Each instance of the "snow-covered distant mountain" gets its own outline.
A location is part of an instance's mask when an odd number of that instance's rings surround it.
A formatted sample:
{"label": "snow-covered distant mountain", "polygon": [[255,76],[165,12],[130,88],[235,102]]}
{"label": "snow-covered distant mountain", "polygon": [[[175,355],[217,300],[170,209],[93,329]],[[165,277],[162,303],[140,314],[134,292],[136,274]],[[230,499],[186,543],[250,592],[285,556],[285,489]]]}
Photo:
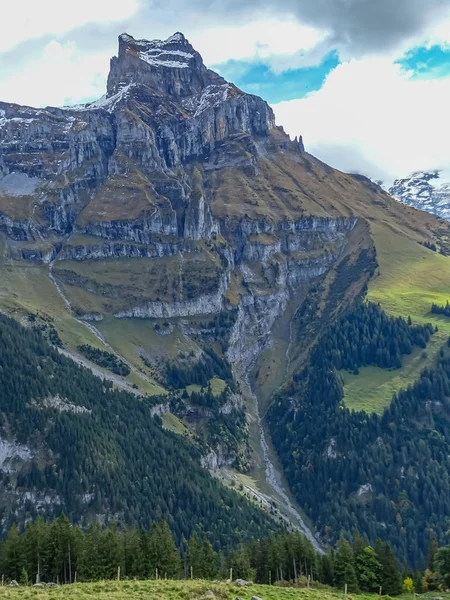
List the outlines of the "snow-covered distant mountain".
{"label": "snow-covered distant mountain", "polygon": [[415,172],[409,178],[395,180],[389,190],[390,194],[400,201],[415,208],[426,211],[446,219],[450,221],[450,181],[442,179],[442,171],[430,171],[428,172]]}

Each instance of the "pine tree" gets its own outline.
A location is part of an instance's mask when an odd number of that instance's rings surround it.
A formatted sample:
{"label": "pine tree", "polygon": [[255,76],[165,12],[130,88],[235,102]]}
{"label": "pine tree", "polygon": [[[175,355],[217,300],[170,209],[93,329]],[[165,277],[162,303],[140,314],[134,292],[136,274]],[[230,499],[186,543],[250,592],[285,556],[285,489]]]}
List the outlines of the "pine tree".
{"label": "pine tree", "polygon": [[158,567],[161,577],[175,578],[179,575],[181,563],[179,552],[176,546],[170,529],[168,525],[165,521],[162,521],[157,528],[158,532],[158,538],[159,554]]}
{"label": "pine tree", "polygon": [[354,532],[353,541],[352,547],[355,561],[356,559],[363,551],[368,544],[366,540],[361,535],[359,531],[358,530]]}
{"label": "pine tree", "polygon": [[24,540],[27,563],[27,571],[33,583],[39,583],[42,579],[46,579],[48,556],[47,558],[49,526],[44,521],[40,515],[36,521],[27,525],[24,536]]}
{"label": "pine tree", "polygon": [[335,586],[342,590],[347,583],[348,591],[353,592],[358,591],[358,583],[354,563],[354,559],[352,549],[349,543],[342,534],[337,545],[337,549],[334,562],[334,582]]}
{"label": "pine tree", "polygon": [[420,594],[424,593],[423,579],[424,575],[422,571],[418,571],[415,573],[414,580],[414,588],[416,593]]}
{"label": "pine tree", "polygon": [[21,575],[19,583],[21,584],[19,585],[28,586],[29,584],[29,578],[28,573],[25,568],[26,567],[22,567]]}
{"label": "pine tree", "polygon": [[334,561],[334,553],[331,549],[327,553],[323,554],[321,558],[320,573],[320,581],[327,585],[332,586],[334,582],[334,567],[333,569]]}
{"label": "pine tree", "polygon": [[435,555],[435,562],[439,572],[440,576],[444,582],[446,587],[449,588],[450,586],[450,547],[448,547],[439,549]]}
{"label": "pine tree", "polygon": [[216,553],[215,553],[211,544],[206,538],[204,538],[201,547],[201,577],[205,579],[213,579],[217,574],[217,568],[218,558]]}
{"label": "pine tree", "polygon": [[142,577],[145,579],[150,579],[152,576],[151,570],[152,568],[150,557],[150,542],[148,532],[144,529],[139,530],[139,545],[142,564]]}
{"label": "pine tree", "polygon": [[232,567],[233,577],[251,581],[255,580],[256,571],[251,565],[249,552],[243,544],[240,544],[236,550],[233,550],[229,553],[228,558],[225,562],[226,568],[225,578],[228,578],[229,569]]}
{"label": "pine tree", "polygon": [[84,541],[80,559],[80,571],[79,576],[80,580],[89,581],[99,580],[103,576],[98,549],[100,547],[102,532],[98,523],[92,523],[89,527],[84,537]]}
{"label": "pine tree", "polygon": [[22,569],[24,565],[23,544],[16,524],[13,524],[9,531],[6,539],[3,545],[2,560],[2,571],[12,580],[18,581],[21,575]]}
{"label": "pine tree", "polygon": [[356,572],[360,588],[364,591],[372,592],[377,591],[380,585],[382,567],[373,548],[367,545],[357,556],[355,562]]}
{"label": "pine tree", "polygon": [[200,578],[201,566],[201,548],[197,532],[194,532],[191,536],[188,542],[188,546],[186,555],[186,559],[189,576],[190,576],[192,572],[194,578]]}
{"label": "pine tree", "polygon": [[140,537],[139,533],[135,527],[132,528],[125,531],[121,535],[123,543],[124,565],[124,576],[129,577],[137,577],[141,578],[144,576],[143,569],[143,559],[141,549]]}
{"label": "pine tree", "polygon": [[439,548],[438,543],[435,537],[431,535],[429,542],[428,548],[427,565],[428,569],[432,571],[434,570],[434,562],[435,556]]}
{"label": "pine tree", "polygon": [[383,593],[389,595],[399,595],[402,591],[402,582],[398,564],[390,544],[388,543],[383,543],[378,540],[375,549],[378,560],[382,566],[381,573],[381,584]]}
{"label": "pine tree", "polygon": [[102,579],[113,579],[117,576],[118,568],[120,567],[122,573],[124,569],[123,562],[124,562],[123,547],[117,528],[115,524],[110,524],[102,533],[100,537],[100,543],[98,549],[99,561],[101,576]]}

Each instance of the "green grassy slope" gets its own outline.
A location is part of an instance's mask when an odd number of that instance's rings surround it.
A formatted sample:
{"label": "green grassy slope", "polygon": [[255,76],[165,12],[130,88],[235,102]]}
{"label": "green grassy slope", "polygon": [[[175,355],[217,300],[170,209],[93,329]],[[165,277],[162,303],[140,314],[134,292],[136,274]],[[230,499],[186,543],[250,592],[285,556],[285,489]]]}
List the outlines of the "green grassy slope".
{"label": "green grassy slope", "polygon": [[[49,278],[49,266],[22,261],[2,260],[0,264],[0,311],[20,321],[30,314],[38,314],[46,318],[57,331],[66,349],[75,354],[78,346],[84,343],[103,350],[107,349],[88,327],[73,317],[54,285]],[[156,383],[140,377],[138,373],[133,372],[126,378],[129,383],[137,385],[142,392],[151,395],[158,395],[166,391]],[[142,368],[142,362],[136,354],[135,360],[130,360],[137,368]],[[126,346],[125,342],[114,348],[121,354],[122,346]],[[117,334],[118,339],[124,340],[124,331]],[[128,354],[123,352],[122,356],[129,360]],[[108,377],[109,372],[98,368]],[[125,325],[121,322],[124,330]],[[145,375],[151,376],[150,372]]]}
{"label": "green grassy slope", "polygon": [[369,285],[368,300],[379,303],[387,313],[396,316],[411,316],[413,323],[423,323],[430,322],[438,326],[439,330],[431,339],[425,352],[417,349],[409,356],[404,358],[402,368],[397,370],[386,370],[373,367],[362,368],[359,375],[355,376],[348,373],[343,373],[345,385],[345,403],[349,408],[380,413],[390,403],[393,393],[414,382],[423,368],[433,364],[441,347],[445,348],[450,332],[450,320],[442,316],[434,315],[430,312],[432,302],[443,305],[450,297],[450,258],[440,255],[405,237],[394,233],[388,228],[372,224],[371,230],[376,245],[379,267]]}
{"label": "green grassy slope", "polygon": [[[52,599],[85,600],[93,598],[107,600],[192,600],[203,598],[226,600],[234,600],[238,597],[244,600],[250,600],[254,595],[265,600],[332,600],[343,597],[343,593],[337,591],[327,590],[285,588],[263,585],[252,585],[242,588],[235,584],[219,583],[198,580],[190,581],[181,580],[173,581],[130,581],[116,582],[110,581],[70,585],[52,589],[23,587],[11,589],[4,587],[0,589],[0,597],[9,600],[47,600]],[[355,600],[359,598],[376,599],[376,595],[368,595],[360,596],[351,594],[351,598]]]}
{"label": "green grassy slope", "polygon": [[[251,584],[247,587],[242,588],[233,583],[215,582],[196,580],[192,581],[182,580],[161,580],[157,581],[108,581],[67,585],[59,588],[40,588],[20,587],[16,588],[0,587],[0,598],[7,600],[64,600],[90,600],[94,598],[104,600],[188,600],[204,599],[233,600],[238,597],[244,600],[249,600],[254,596],[267,600],[335,600],[345,598],[344,593],[337,590],[305,588],[293,588]],[[427,593],[420,596],[423,600],[429,600],[438,596],[446,600],[450,599],[450,594],[440,591]],[[350,594],[346,597],[350,600],[374,600],[380,597],[373,594]],[[401,595],[401,600],[414,600],[414,595]]]}

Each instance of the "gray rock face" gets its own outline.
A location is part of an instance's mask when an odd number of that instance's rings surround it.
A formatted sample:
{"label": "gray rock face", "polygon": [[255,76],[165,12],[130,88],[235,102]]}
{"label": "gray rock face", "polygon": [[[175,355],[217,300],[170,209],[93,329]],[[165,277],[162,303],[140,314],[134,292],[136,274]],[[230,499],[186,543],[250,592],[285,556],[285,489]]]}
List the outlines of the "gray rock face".
{"label": "gray rock face", "polygon": [[[113,313],[119,318],[183,318],[217,314],[230,309],[229,295],[232,281],[240,280],[241,289],[237,295],[238,317],[233,330],[228,354],[231,361],[248,370],[258,353],[270,343],[271,328],[301,286],[325,273],[336,262],[357,219],[350,217],[273,218],[268,211],[267,216],[229,215],[213,202],[219,177],[230,169],[257,177],[259,160],[268,159],[275,140],[277,152],[288,152],[300,158],[304,153],[303,139],[291,141],[275,124],[272,110],[262,99],[245,93],[205,67],[201,57],[180,32],[163,41],[137,40],[126,34],[119,36],[119,56],[112,58],[106,96],[95,102],[74,107],[35,109],[0,102],[0,230],[10,239],[9,256],[48,264],[63,261],[99,261],[111,259],[167,258],[199,252],[216,257],[217,279],[198,293],[172,295],[172,300],[158,298],[143,302],[133,301]],[[88,283],[90,289],[120,297],[122,290]],[[73,234],[83,234],[79,243],[66,239]],[[89,307],[80,307],[80,314],[93,315]],[[181,279],[184,261],[182,257],[178,275]],[[234,201],[239,209],[239,194]],[[258,191],[254,203],[259,206]]]}
{"label": "gray rock face", "polygon": [[[119,39],[118,56],[112,59],[105,97],[80,106],[38,109],[0,102],[0,234],[11,263],[22,260],[49,265],[49,270],[33,269],[47,275],[68,309],[98,337],[101,333],[90,323],[110,318],[168,320],[157,331],[167,348],[179,334],[197,346],[220,343],[238,385],[218,411],[200,415],[204,419],[230,418],[242,412],[242,396],[251,370],[262,353],[274,346],[289,327],[290,312],[310,282],[326,274],[341,256],[357,221],[352,210],[334,210],[334,195],[339,193],[338,185],[321,186],[327,170],[318,175],[301,139],[291,140],[275,123],[272,110],[262,99],[245,93],[205,67],[201,58],[181,33],[162,41],[137,40],[124,33]],[[246,461],[243,424],[238,437],[226,443],[215,440],[201,462],[210,470]],[[51,497],[23,497],[23,501],[47,506],[58,502]],[[17,463],[19,449],[3,445]],[[152,415],[163,415],[168,406],[155,406]],[[156,349],[156,368],[163,367]],[[152,351],[144,347],[141,357]],[[8,457],[7,466],[15,467]]]}
{"label": "gray rock face", "polygon": [[[112,59],[106,97],[93,103],[74,107],[37,109],[0,102],[0,228],[15,239],[33,240],[45,237],[52,231],[62,234],[79,229],[77,219],[88,199],[94,197],[112,176],[129,177],[130,170],[139,169],[156,196],[164,196],[172,205],[172,210],[162,209],[158,203],[132,232],[125,232],[118,222],[106,232],[101,219],[91,216],[85,230],[109,239],[125,239],[148,243],[152,232],[181,235],[186,224],[186,238],[197,239],[218,230],[200,193],[191,198],[191,182],[172,171],[180,168],[186,161],[207,156],[222,142],[237,134],[267,137],[274,124],[274,113],[262,99],[242,92],[205,67],[200,56],[180,33],[164,41],[146,42],[124,34],[119,39],[119,54]],[[31,224],[22,218],[25,203]],[[186,211],[186,216],[177,219],[176,209]],[[164,170],[172,170],[169,178]]]}
{"label": "gray rock face", "polygon": [[[182,318],[217,314],[230,309],[229,296],[231,283],[239,279],[238,314],[227,355],[245,371],[260,351],[270,343],[270,329],[302,285],[324,274],[339,256],[357,219],[350,217],[273,218],[268,210],[267,216],[229,215],[218,206],[213,210],[218,177],[232,169],[238,178],[242,172],[257,178],[259,161],[268,159],[275,140],[277,152],[289,152],[299,158],[305,153],[302,139],[293,141],[275,124],[272,110],[262,99],[245,93],[205,67],[201,57],[179,32],[164,41],[137,40],[126,34],[120,35],[118,56],[112,59],[106,95],[98,101],[81,106],[39,109],[0,103],[0,229],[10,241],[9,252],[11,257],[50,264],[54,261],[99,261],[111,259],[166,258],[200,252],[215,256],[218,278],[198,294],[180,292],[169,300],[130,301],[127,308],[114,311],[117,318]],[[79,243],[66,239],[73,234],[83,234]],[[99,293],[108,294],[112,286],[103,286]],[[81,306],[80,311],[89,316],[93,311]],[[181,276],[184,261],[182,257],[177,277]],[[119,289],[110,292],[117,297],[123,292]],[[259,206],[258,190],[253,203]],[[90,290],[101,289],[90,282]],[[239,194],[234,201],[239,210]]]}
{"label": "gray rock face", "polygon": [[225,80],[205,67],[201,57],[186,39],[182,33],[177,33],[165,40],[137,40],[127,34],[119,35],[119,50],[118,57],[111,58],[111,65],[107,85],[107,97],[117,94],[126,85],[132,83],[140,83],[174,97],[186,97],[202,90],[210,84],[224,84]]}

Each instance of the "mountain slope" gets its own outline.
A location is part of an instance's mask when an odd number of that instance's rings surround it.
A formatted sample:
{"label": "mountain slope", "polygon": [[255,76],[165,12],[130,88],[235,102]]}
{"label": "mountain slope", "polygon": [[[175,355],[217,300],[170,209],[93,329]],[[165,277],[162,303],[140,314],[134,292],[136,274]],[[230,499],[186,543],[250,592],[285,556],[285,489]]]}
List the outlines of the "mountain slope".
{"label": "mountain slope", "polygon": [[[291,140],[275,123],[271,108],[260,98],[246,94],[211,71],[181,33],[163,41],[136,40],[127,34],[120,35],[118,56],[113,58],[105,97],[93,103],[75,107],[35,109],[0,102],[0,310],[44,330],[50,340],[58,334],[65,351],[110,378],[103,366],[88,361],[100,350],[129,367],[130,374],[119,382],[135,393],[166,394],[163,421],[202,440],[203,464],[209,468],[228,467],[250,472],[254,479],[251,485],[274,499],[301,528],[307,527],[276,467],[264,418],[273,393],[301,368],[319,336],[380,273],[377,267],[386,239],[400,240],[402,256],[424,250],[432,266],[450,262],[422,245],[433,243],[444,256],[450,251],[447,222],[399,203],[368,179],[335,171],[306,152],[302,140]],[[305,298],[315,297],[318,317],[304,323],[301,316]],[[88,344],[91,348],[83,357],[80,349]],[[412,285],[417,271],[413,268],[409,276]],[[381,278],[389,271],[381,266]]]}

